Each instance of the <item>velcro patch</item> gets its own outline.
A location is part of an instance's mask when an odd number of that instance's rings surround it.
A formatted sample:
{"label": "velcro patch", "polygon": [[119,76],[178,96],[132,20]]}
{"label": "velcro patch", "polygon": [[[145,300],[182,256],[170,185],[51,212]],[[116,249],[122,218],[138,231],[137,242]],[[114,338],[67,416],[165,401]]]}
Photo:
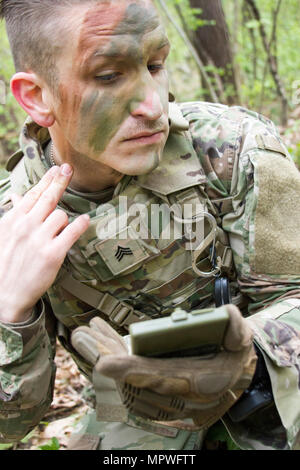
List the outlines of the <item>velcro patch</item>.
{"label": "velcro patch", "polygon": [[273,152],[277,152],[287,157],[287,152],[284,148],[282,144],[273,136],[272,135],[268,135],[258,134],[260,135],[256,135],[256,141],[259,149],[273,151]]}
{"label": "velcro patch", "polygon": [[150,255],[135,234],[133,229],[129,226],[118,234],[112,239],[106,239],[95,244],[95,248],[112,273],[116,276],[136,266],[150,257]]}
{"label": "velcro patch", "polygon": [[263,154],[252,158],[255,169],[255,177],[256,193],[258,197],[254,221],[254,247],[250,259],[251,266],[256,273],[271,274],[300,275],[300,245],[299,241],[300,233],[300,173],[293,163],[277,154],[268,155]]}

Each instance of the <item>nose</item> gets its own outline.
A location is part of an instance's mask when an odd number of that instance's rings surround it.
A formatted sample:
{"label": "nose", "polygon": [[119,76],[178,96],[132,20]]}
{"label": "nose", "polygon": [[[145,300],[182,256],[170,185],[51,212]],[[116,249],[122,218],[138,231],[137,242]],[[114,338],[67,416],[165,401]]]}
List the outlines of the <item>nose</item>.
{"label": "nose", "polygon": [[134,98],[131,103],[130,107],[131,115],[135,117],[141,117],[150,120],[155,120],[159,119],[162,115],[164,110],[160,95],[157,90],[153,89],[154,88],[150,86],[146,86],[144,90],[143,97],[139,99],[140,98]]}

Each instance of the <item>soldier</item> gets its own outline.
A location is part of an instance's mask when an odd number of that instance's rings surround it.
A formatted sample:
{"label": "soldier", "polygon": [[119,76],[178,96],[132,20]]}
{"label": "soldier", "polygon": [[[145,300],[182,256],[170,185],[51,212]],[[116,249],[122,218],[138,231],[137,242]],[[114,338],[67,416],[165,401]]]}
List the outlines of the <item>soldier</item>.
{"label": "soldier", "polygon": [[[298,240],[300,189],[300,175],[270,120],[239,107],[196,103],[175,104],[169,94],[165,65],[170,45],[151,0],[1,0],[1,14],[6,24],[17,72],[11,80],[12,93],[29,116],[20,136],[20,149],[7,163],[8,177],[0,182],[1,209],[0,234],[1,253],[0,316],[0,442],[18,441],[37,425],[51,404],[55,371],[54,358],[56,336],[72,355],[82,373],[92,381],[96,392],[98,421],[92,413],[69,448],[118,449],[199,449],[206,429],[221,418],[241,449],[299,449],[300,390],[300,249]],[[230,320],[222,351],[213,357],[154,359],[129,355],[125,339],[130,323],[168,315],[178,306],[188,312],[221,303],[219,283],[229,278],[232,303],[227,308]],[[159,225],[157,234],[149,222],[142,237],[137,229],[137,216],[131,209],[142,203],[148,213],[160,205],[192,208],[192,215],[201,208],[205,239],[192,248],[185,235],[164,237],[166,227]],[[174,228],[179,219],[174,215],[169,224]],[[99,236],[109,228],[109,236]],[[126,212],[121,208],[126,198]]]}

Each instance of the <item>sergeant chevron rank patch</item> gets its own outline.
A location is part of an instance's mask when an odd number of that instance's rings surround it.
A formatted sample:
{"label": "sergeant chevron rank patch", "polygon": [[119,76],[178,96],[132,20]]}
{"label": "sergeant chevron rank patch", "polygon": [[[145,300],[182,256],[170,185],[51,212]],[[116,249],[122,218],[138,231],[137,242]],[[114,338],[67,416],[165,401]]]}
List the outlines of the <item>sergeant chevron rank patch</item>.
{"label": "sergeant chevron rank patch", "polygon": [[149,253],[142,242],[137,236],[134,230],[130,226],[114,235],[114,238],[110,238],[96,243],[95,248],[110,271],[115,276],[134,268],[137,268],[140,264],[153,257],[153,253]]}
{"label": "sergeant chevron rank patch", "polygon": [[124,256],[133,256],[133,253],[131,249],[129,248],[125,248],[121,246],[118,246],[117,253],[116,251],[115,256],[119,262],[121,262]]}

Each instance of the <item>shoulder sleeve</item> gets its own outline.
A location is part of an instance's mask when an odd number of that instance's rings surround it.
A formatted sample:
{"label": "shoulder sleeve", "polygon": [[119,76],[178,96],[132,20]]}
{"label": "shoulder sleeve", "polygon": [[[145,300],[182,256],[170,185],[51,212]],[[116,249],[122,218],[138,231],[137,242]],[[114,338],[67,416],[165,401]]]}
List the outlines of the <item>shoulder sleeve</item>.
{"label": "shoulder sleeve", "polygon": [[[300,174],[277,133],[272,123],[249,114],[245,116],[241,138],[241,146],[232,182],[231,194],[232,198],[232,211],[223,218],[223,227],[229,234],[240,290],[249,299],[248,318],[255,335],[255,341],[264,356],[271,381],[275,404],[281,419],[285,432],[268,430],[263,436],[263,422],[261,426],[261,432],[256,431],[256,439],[269,448],[299,448],[300,414],[300,247],[299,238],[300,216]],[[272,420],[266,414],[265,420]],[[248,437],[252,433],[247,429]]]}
{"label": "shoulder sleeve", "polygon": [[248,116],[243,123],[243,133],[241,137],[241,146],[237,158],[230,193],[232,200],[232,211],[223,217],[223,228],[228,232],[238,274],[241,291],[251,299],[250,312],[255,311],[268,305],[278,298],[300,297],[300,248],[299,239],[300,213],[298,209],[300,202],[300,174],[293,161],[277,134],[273,125],[267,125],[262,121]]}

